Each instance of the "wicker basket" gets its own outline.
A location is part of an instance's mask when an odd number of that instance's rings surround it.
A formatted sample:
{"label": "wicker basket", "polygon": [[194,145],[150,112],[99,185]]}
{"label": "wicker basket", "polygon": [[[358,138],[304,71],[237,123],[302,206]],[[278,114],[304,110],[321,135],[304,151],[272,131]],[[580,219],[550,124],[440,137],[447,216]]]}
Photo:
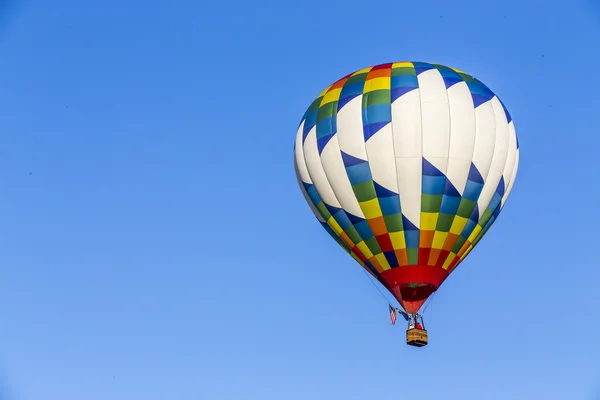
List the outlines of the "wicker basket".
{"label": "wicker basket", "polygon": [[423,329],[414,328],[406,331],[406,338],[407,344],[413,346],[418,347],[422,347],[427,345],[428,341],[427,331]]}

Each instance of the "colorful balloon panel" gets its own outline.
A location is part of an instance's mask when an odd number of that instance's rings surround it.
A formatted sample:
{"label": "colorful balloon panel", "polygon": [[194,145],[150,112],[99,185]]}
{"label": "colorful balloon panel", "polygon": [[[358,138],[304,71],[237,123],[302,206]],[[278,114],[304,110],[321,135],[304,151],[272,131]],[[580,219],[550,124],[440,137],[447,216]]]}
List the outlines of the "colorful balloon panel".
{"label": "colorful balloon panel", "polygon": [[458,70],[440,65],[418,62],[399,62],[369,67],[345,76],[326,89],[307,109],[298,128],[295,144],[295,169],[301,191],[316,217],[335,240],[361,265],[387,288],[409,313],[416,312],[481,239],[499,215],[514,184],[519,160],[519,146],[512,118],[498,97],[480,81]]}

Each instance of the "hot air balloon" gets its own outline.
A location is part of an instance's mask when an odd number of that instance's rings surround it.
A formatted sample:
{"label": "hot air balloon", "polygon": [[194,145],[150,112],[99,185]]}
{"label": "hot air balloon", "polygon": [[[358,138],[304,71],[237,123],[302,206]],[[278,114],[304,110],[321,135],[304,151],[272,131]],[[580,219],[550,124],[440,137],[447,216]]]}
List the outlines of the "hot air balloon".
{"label": "hot air balloon", "polygon": [[[458,69],[425,62],[395,62],[364,68],[341,78],[322,92],[307,109],[298,127],[294,148],[295,170],[300,188],[313,213],[324,228],[362,267],[385,287],[400,304],[410,325],[418,320],[421,307],[475,247],[498,217],[514,184],[519,160],[519,146],[512,118],[501,100],[483,83]],[[427,331],[420,325],[407,331],[407,343],[416,346],[427,345]]]}

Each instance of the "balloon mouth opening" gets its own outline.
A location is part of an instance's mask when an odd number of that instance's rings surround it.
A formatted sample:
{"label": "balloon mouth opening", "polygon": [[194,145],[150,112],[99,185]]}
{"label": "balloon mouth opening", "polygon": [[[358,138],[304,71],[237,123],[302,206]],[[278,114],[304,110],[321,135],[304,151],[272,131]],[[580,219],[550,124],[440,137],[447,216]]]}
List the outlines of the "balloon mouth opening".
{"label": "balloon mouth opening", "polygon": [[421,307],[430,296],[437,290],[448,275],[448,270],[439,267],[424,265],[411,265],[393,268],[382,272],[379,276],[380,281],[394,296],[408,313],[413,313],[418,312]]}
{"label": "balloon mouth opening", "polygon": [[409,284],[403,285],[393,288],[392,292],[394,296],[405,310],[407,313],[417,313],[427,300],[438,288],[438,286],[427,283],[411,283]]}
{"label": "balloon mouth opening", "polygon": [[412,283],[405,285],[401,285],[398,289],[401,300],[409,302],[415,302],[425,300],[434,292],[439,288],[433,284],[423,283]]}

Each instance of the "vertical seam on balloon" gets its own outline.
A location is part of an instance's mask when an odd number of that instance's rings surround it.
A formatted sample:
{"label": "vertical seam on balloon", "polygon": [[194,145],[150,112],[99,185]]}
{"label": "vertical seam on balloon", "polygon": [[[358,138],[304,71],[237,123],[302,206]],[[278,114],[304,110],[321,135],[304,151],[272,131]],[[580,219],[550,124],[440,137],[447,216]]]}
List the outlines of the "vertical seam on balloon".
{"label": "vertical seam on balloon", "polygon": [[294,168],[300,189],[308,204],[310,209],[313,213],[319,222],[326,222],[314,203],[308,194],[303,186],[303,182],[301,177],[299,171],[297,163],[298,163],[296,156],[294,162]]}
{"label": "vertical seam on balloon", "polygon": [[[449,123],[448,132],[448,144],[445,170],[439,172],[442,172],[445,180],[444,187],[445,188],[446,181],[448,181],[447,174],[449,162],[450,147],[451,133],[451,122],[450,103],[448,94],[444,84],[444,93],[445,93],[448,112]],[[437,211],[436,225],[433,232],[434,238],[437,231],[437,225],[439,221],[439,217],[441,212],[441,206],[443,199],[443,190],[442,192],[442,199],[440,202],[440,206]],[[424,265],[430,265],[429,261],[431,258],[431,253],[434,249],[433,248],[433,237],[432,242],[429,248],[429,252],[427,258],[428,259],[424,261]],[[434,65],[430,64],[442,80],[443,85],[443,77],[440,72],[438,68]],[[427,279],[427,282],[430,282],[433,271],[432,272],[430,268]],[[422,179],[425,177],[422,171]],[[421,191],[423,197],[423,187]],[[441,251],[438,254],[438,258],[439,258]],[[423,139],[423,131],[421,137]],[[437,266],[433,265],[434,269]]]}
{"label": "vertical seam on balloon", "polygon": [[[494,112],[494,130],[495,134],[494,141],[494,147],[491,160],[490,167],[484,181],[484,186],[482,189],[482,193],[486,188],[486,184],[493,184],[488,181],[489,176],[494,166],[494,162],[499,155],[497,146],[498,138],[498,131],[497,133],[498,126],[496,122],[495,111],[491,102],[493,98],[488,101],[492,107],[492,109]],[[493,200],[495,194],[497,193],[498,187],[503,178],[503,171],[496,170],[496,172],[500,172],[500,178],[495,185],[496,186],[492,195],[487,205],[485,205],[485,210],[482,212],[480,207],[479,211],[482,213],[477,224],[483,228],[485,227],[481,225],[481,219],[484,213],[488,210],[490,205]],[[481,233],[478,235],[476,236],[481,236]],[[476,237],[473,243],[475,243]]]}
{"label": "vertical seam on balloon", "polygon": [[[408,245],[407,236],[409,232],[416,232],[411,230],[407,230],[404,223],[404,219],[416,226],[420,226],[421,200],[420,193],[420,185],[418,189],[419,197],[418,201],[417,219],[407,217],[405,213],[407,209],[403,207],[403,199],[400,192],[401,186],[405,187],[404,196],[406,201],[406,197],[411,197],[411,186],[400,185],[401,176],[398,172],[398,166],[397,161],[399,158],[405,161],[409,161],[414,160],[420,162],[422,172],[422,128],[420,125],[418,133],[420,137],[420,141],[421,155],[414,155],[407,157],[396,157],[396,150],[394,146],[394,156],[396,168],[396,179],[398,186],[398,192],[401,210],[401,217],[403,218],[404,246],[404,251],[406,255],[406,265],[412,265],[410,263],[409,250],[414,250],[418,252],[420,239],[417,240],[416,248],[409,248]],[[418,83],[418,78],[416,73],[416,69],[413,62],[403,62],[402,68],[412,68],[412,76],[414,76],[416,87],[412,88],[417,94],[419,96],[417,101],[419,108],[419,120],[422,125],[420,97],[420,89]],[[411,92],[410,90],[403,93],[394,101],[399,101],[404,96]],[[396,134],[401,135],[401,133],[393,132],[394,122],[392,118],[392,128],[393,138],[395,138]],[[420,227],[416,230],[418,238],[420,233]],[[406,168],[405,164],[402,168]]]}
{"label": "vertical seam on balloon", "polygon": [[[302,138],[303,124],[304,126],[305,120],[304,118],[300,124],[296,136],[294,143],[294,168],[298,178],[299,184],[303,183],[298,164],[299,160],[296,154],[296,144],[298,137]],[[314,204],[314,203],[304,188],[305,187],[301,187],[301,191],[306,193],[310,201],[309,206],[311,210],[320,223],[319,216],[325,222],[325,218],[317,208],[318,204]],[[299,149],[302,153],[302,161],[304,164],[304,168],[309,176],[309,177],[312,182],[312,177],[310,176],[310,172],[307,167],[306,162],[304,158],[304,150],[303,148],[304,144],[301,138],[301,145]],[[314,209],[317,211],[318,215],[315,212],[310,205],[314,206]],[[322,200],[319,195],[319,199]]]}
{"label": "vertical seam on balloon", "polygon": [[[340,205],[340,209],[347,215],[348,214],[345,208],[343,208],[338,196],[335,191],[323,164],[321,153],[319,156],[319,161],[323,170],[326,179],[330,187],[333,194],[337,201]],[[335,118],[336,123],[335,127],[336,131],[330,140],[331,141],[335,140],[341,157],[341,148],[339,145],[338,137],[339,133],[338,131],[337,124],[338,110],[336,105],[336,110],[334,114],[332,114],[332,124]],[[371,272],[374,277],[377,277],[380,273],[375,266],[370,267],[367,263],[372,263],[361,251],[362,256],[368,261],[360,264],[363,268]],[[373,251],[366,242],[364,237],[360,233],[357,229],[355,229],[357,236],[362,240],[358,243],[354,243],[354,241],[349,238],[354,245],[354,248],[350,251],[351,256],[353,251],[355,255],[356,253],[353,249],[357,247],[358,244],[364,242],[369,249],[372,253]],[[326,94],[330,91],[335,84],[335,83],[328,88],[323,96],[323,98],[319,104],[319,108],[322,105]],[[352,185],[348,176],[347,173],[345,175],[352,189]],[[339,222],[334,218],[335,222],[339,224]],[[338,99],[335,104],[339,103],[339,97]],[[362,115],[362,107],[361,109],[361,117]],[[328,146],[330,143],[327,143]],[[340,81],[338,80],[336,83]]]}
{"label": "vertical seam on balloon", "polygon": [[515,156],[512,168],[509,175],[506,180],[506,190],[505,195],[501,201],[501,208],[503,208],[505,203],[508,198],[509,194],[509,187],[511,186],[512,182],[516,177],[516,172],[518,161],[518,148],[516,148],[517,138],[516,128],[515,127],[514,120],[510,120],[512,121],[508,123],[509,133],[510,135],[510,124],[512,123],[513,127],[512,129],[514,133],[515,141],[514,146],[515,144]]}
{"label": "vertical seam on balloon", "polygon": [[[394,163],[394,172],[397,188],[398,201],[398,205],[400,210],[400,218],[402,218],[402,205],[400,196],[400,192],[398,184],[398,169],[396,156],[395,139],[393,125],[394,127],[393,120],[392,95],[392,82],[393,62],[390,67],[389,85],[390,107],[390,126],[392,142],[393,157]],[[394,248],[394,256],[399,267],[401,266],[398,258],[396,254],[396,250]],[[403,239],[404,243],[404,247],[406,250],[406,239],[404,235]],[[402,230],[405,236],[405,230],[403,225]],[[389,228],[388,230],[388,236],[389,234]],[[390,239],[391,242],[391,236]]]}
{"label": "vertical seam on balloon", "polygon": [[505,206],[509,196],[510,192],[511,192],[514,185],[518,171],[519,157],[520,153],[520,149],[518,148],[517,147],[515,156],[514,167],[511,175],[511,179],[509,185],[507,185],[507,191],[506,189],[504,204],[501,206],[503,207]]}
{"label": "vertical seam on balloon", "polygon": [[[341,210],[345,213],[347,212],[343,207],[332,185],[326,170],[325,170],[322,159],[322,151],[319,155],[319,162],[331,191],[336,199],[339,205]],[[333,124],[334,119],[336,123],[335,128],[335,132],[333,132],[333,136],[325,146],[329,145],[331,141],[335,139],[339,150],[339,144],[337,141],[338,130],[337,127],[337,115],[338,113],[337,106],[339,99],[335,102],[336,104],[336,111],[331,115],[332,121],[329,123]],[[319,108],[324,105],[325,95],[330,92],[334,84],[329,86],[319,104]],[[354,245],[355,248],[359,243],[355,243],[350,238],[350,240]],[[339,220],[338,222],[332,214],[332,218],[339,224]],[[359,237],[364,241],[364,240],[357,231]],[[369,268],[365,264],[364,268]],[[350,248],[351,252],[354,250]],[[318,128],[317,129],[317,133],[318,135]],[[318,127],[317,123],[316,127]],[[341,235],[340,238],[341,241]]]}
{"label": "vertical seam on balloon", "polygon": [[[337,235],[330,225],[325,217],[318,209],[318,204],[315,205],[303,186],[303,182],[299,172],[298,164],[300,159],[295,154],[294,161],[295,170],[299,185],[305,199],[309,203],[309,207],[319,222],[324,227],[326,232],[351,256],[356,260],[361,258],[347,245],[343,241],[341,236]],[[302,155],[301,159],[304,164],[305,168],[310,180],[313,181],[304,156],[304,144],[302,141],[301,152],[302,150]],[[320,201],[324,204],[325,203],[313,182],[312,184]],[[365,265],[364,268],[373,275],[373,271]],[[299,131],[296,138],[297,139],[301,132]],[[358,262],[362,266],[362,260]],[[320,215],[321,219],[318,219]]]}
{"label": "vertical seam on balloon", "polygon": [[419,107],[420,129],[420,138],[421,144],[420,148],[421,156],[420,160],[421,168],[421,180],[419,194],[420,192],[419,205],[419,230],[418,241],[416,250],[417,252],[417,261],[415,265],[419,265],[419,251],[421,242],[420,237],[422,226],[422,218],[423,214],[422,210],[423,192],[423,161],[424,157],[423,134],[423,112],[422,95],[421,88],[418,75],[416,71],[416,68],[413,61],[413,67],[415,70],[415,74],[416,78],[419,97]]}
{"label": "vertical seam on balloon", "polygon": [[[306,161],[304,147],[304,142],[302,145],[302,155],[301,159],[305,166],[305,168],[314,188],[317,193],[318,196],[319,196],[319,200],[325,204],[321,194],[318,193],[319,192],[309,168],[308,169],[308,164]],[[325,223],[327,223],[327,219],[319,210],[319,212],[324,220]],[[315,204],[315,209],[316,207],[318,211],[318,204]]]}
{"label": "vertical seam on balloon", "polygon": [[[327,180],[340,206],[341,209],[347,216],[348,212],[343,206],[331,183],[331,180],[323,164],[322,157],[320,155],[319,159]],[[339,133],[336,127],[336,134],[332,137],[330,141],[327,145],[331,145],[336,144],[341,158],[341,151],[337,137]],[[356,232],[361,241],[364,241],[364,239],[357,230]],[[350,238],[351,242],[353,243],[355,247],[361,242],[356,243]],[[351,187],[351,185],[348,177],[346,173],[345,176]],[[337,111],[336,113],[336,120],[337,118]],[[339,224],[337,220],[335,221]]]}
{"label": "vertical seam on balloon", "polygon": [[475,249],[477,244],[481,241],[488,232],[490,228],[499,216],[499,214],[494,218],[493,214],[501,207],[501,201],[495,208],[492,213],[492,217],[486,223],[482,230],[473,241],[467,248],[461,257],[462,260],[456,264],[450,269],[448,269],[448,274],[455,270],[462,261]]}
{"label": "vertical seam on balloon", "polygon": [[[423,113],[422,94],[419,79],[414,62],[412,62],[413,68],[415,71],[415,75],[417,84],[417,88],[419,96],[419,107],[420,129],[420,138],[421,144],[420,148],[421,156],[419,162],[421,166],[421,172],[419,194],[419,226],[417,238],[418,238],[418,242],[416,248],[417,255],[416,256],[416,264],[413,264],[419,266],[419,251],[421,243],[420,236],[422,228],[422,218],[423,214],[422,210],[423,192],[423,161],[424,157],[423,134]],[[411,268],[408,275],[411,282],[417,278],[412,274],[413,269]],[[409,265],[414,265],[409,262],[408,266]]]}
{"label": "vertical seam on balloon", "polygon": [[[496,130],[496,120],[494,115],[493,124],[494,138],[492,155],[490,163],[490,167],[487,172],[484,178],[482,175],[484,183],[481,191],[477,199],[477,204],[488,182],[488,178],[492,168],[496,154],[497,131]],[[477,225],[479,225],[479,223],[483,214],[480,208],[478,208],[478,213],[479,213]],[[467,242],[465,242],[459,252],[467,251],[462,249],[468,248]],[[491,99],[486,102],[482,104],[490,103]],[[489,202],[486,208],[489,206]],[[464,257],[460,257],[463,259],[464,261]],[[454,267],[456,268],[458,264]],[[491,103],[489,104],[491,107]],[[492,109],[493,112],[493,106]]]}
{"label": "vertical seam on balloon", "polygon": [[[360,99],[361,103],[360,113],[361,131],[363,139],[363,146],[364,142],[363,111],[364,86],[365,87],[367,81],[367,77],[365,77],[365,81],[363,83],[362,93],[356,97]],[[364,242],[366,247],[368,247],[370,252],[373,253],[373,257],[376,255],[374,250],[369,245],[366,240],[357,230],[357,233],[361,239],[361,242]],[[372,178],[372,176],[368,159],[368,155],[366,151],[366,145],[365,148],[365,163],[366,163]],[[367,222],[367,226],[373,235],[372,237],[376,237],[371,227],[368,222],[368,219],[364,216],[363,220]],[[360,71],[368,70],[364,73],[368,74],[372,70],[373,66]],[[383,254],[383,251],[378,241],[376,240],[377,245]],[[356,196],[355,188],[351,185],[352,189],[355,196]],[[364,210],[362,210],[362,207],[357,199],[359,206],[364,215]],[[349,176],[347,174],[347,168],[346,170],[346,175],[349,180]],[[357,73],[356,72],[351,75],[353,76]],[[377,276],[380,274],[378,271]],[[341,153],[341,146],[340,151]],[[371,262],[370,260],[367,261]],[[337,118],[337,112],[336,115]]]}
{"label": "vertical seam on balloon", "polygon": [[[501,123],[500,126],[504,125],[507,127],[502,129],[505,133],[503,141],[506,143],[505,151],[503,153],[499,153],[499,156],[503,157],[504,161],[502,165],[496,171],[500,173],[500,178],[498,181],[498,183],[503,180],[504,182],[504,190],[507,187],[508,179],[504,177],[504,171],[506,168],[508,161],[508,157],[510,150],[510,135],[511,137],[510,126],[506,118],[506,114],[502,108],[500,115],[506,119],[506,123]],[[503,107],[502,103],[498,97],[495,94],[489,102],[493,105],[492,101],[495,99],[497,100],[501,107]],[[500,127],[496,124],[496,130]],[[498,134],[495,135],[498,137]]]}
{"label": "vertical seam on balloon", "polygon": [[[333,231],[333,235],[325,229],[330,236],[349,254],[352,256],[352,249],[346,248],[341,242],[342,240],[340,236],[335,233],[330,225],[329,226],[328,218],[325,218],[319,210],[319,212],[324,221],[323,225],[329,227]],[[312,182],[313,186],[319,197],[319,200],[324,204],[326,204],[322,197],[318,192],[317,185],[315,184],[313,176],[311,174],[310,170],[306,161],[304,148],[305,142],[303,139],[302,144],[302,162],[304,162],[306,171],[309,177]],[[315,146],[317,146],[317,153],[318,151],[318,142],[316,137]],[[328,183],[335,197],[335,193],[329,182]],[[316,123],[314,127],[315,131],[315,137],[317,133],[316,131],[317,129]],[[318,210],[317,204],[315,207]],[[331,217],[335,220],[332,214]],[[335,222],[339,225],[337,221]]]}
{"label": "vertical seam on balloon", "polygon": [[[510,174],[510,178],[504,180],[504,196],[502,196],[499,203],[494,209],[490,218],[482,228],[482,232],[475,238],[471,250],[476,247],[474,246],[480,242],[487,233],[492,225],[498,219],[501,212],[503,208],[502,198],[508,198],[509,192],[510,192],[509,187],[513,181],[516,176],[516,169],[518,161],[518,147],[516,150],[515,159],[513,162],[513,167]],[[514,121],[510,121],[513,125],[513,129],[515,138],[515,148],[516,146],[516,130],[514,127]],[[504,175],[502,173],[501,180],[504,179]],[[508,123],[508,128],[510,128],[510,123]],[[508,129],[509,134],[510,136],[510,129]],[[501,102],[499,98],[497,99]],[[509,151],[507,148],[507,152]]]}
{"label": "vertical seam on balloon", "polygon": [[[452,141],[452,114],[450,104],[449,88],[446,88],[446,96],[448,101],[449,117],[450,125],[449,123],[450,128],[448,146],[448,158],[447,156],[448,164],[445,175],[446,181],[450,182],[454,187],[454,183],[450,181],[447,175],[449,167],[450,161],[450,152]],[[457,212],[455,212],[450,221],[450,227],[453,225],[455,218],[456,220]],[[450,251],[443,260],[445,262],[442,265],[446,263],[446,262],[451,255]],[[448,236],[450,233],[450,229],[449,227],[448,234],[444,242],[448,241]],[[472,161],[474,151],[474,145],[472,152],[471,159]],[[465,184],[465,188],[468,181],[468,175]],[[437,264],[439,265],[439,258],[438,256]],[[473,127],[474,132],[476,127]],[[463,195],[464,193],[464,187],[463,189]],[[454,243],[457,241],[455,239]],[[462,201],[462,194],[461,199]],[[440,210],[441,212],[441,205]],[[475,115],[474,118],[475,121]]]}
{"label": "vertical seam on balloon", "polygon": [[[319,191],[315,182],[313,174],[311,174],[310,167],[309,169],[308,164],[306,160],[306,156],[305,145],[306,141],[304,141],[302,145],[302,160],[306,166],[306,170],[312,182],[312,184],[315,188],[319,197],[323,203],[325,203],[322,195],[318,193]],[[315,136],[316,134],[316,124],[314,128],[315,130]],[[322,218],[326,219],[324,216]]]}
{"label": "vertical seam on balloon", "polygon": [[[365,160],[366,166],[369,170],[369,174],[371,175],[371,182],[373,185],[373,190],[375,190],[373,182],[372,172],[370,166],[368,158],[368,154],[366,150],[366,143],[364,139],[364,121],[363,116],[364,112],[365,92],[365,87],[367,83],[368,79],[368,75],[375,66],[373,66],[361,71],[365,71],[366,75],[363,83],[362,92],[358,97],[361,103],[360,106],[360,117],[362,139],[362,143],[364,147]],[[365,241],[371,239],[371,238],[365,240],[361,235],[361,237],[373,255],[373,256],[379,265],[381,263],[374,257],[378,254],[384,254],[380,244],[375,235],[375,233],[369,223],[369,219],[365,216],[364,221],[366,221],[368,227],[373,236],[371,237],[376,239],[374,245],[370,245]],[[352,188],[356,196],[356,192],[354,186]],[[359,206],[362,210],[361,202],[359,200]],[[374,248],[376,244],[377,248]],[[380,265],[382,268],[384,267]],[[381,212],[381,206],[380,209]]]}
{"label": "vertical seam on balloon", "polygon": [[[448,177],[448,173],[450,162],[450,155],[452,139],[452,115],[450,101],[450,97],[448,92],[448,88],[446,88],[443,76],[438,68],[435,68],[442,80],[442,84],[444,85],[448,111],[448,144],[447,155],[446,160],[447,160],[445,169],[444,173],[445,181],[444,190],[446,185],[449,181],[449,183],[454,186],[454,184],[450,181]],[[444,194],[442,191],[442,199],[440,203],[440,207],[438,211],[438,218],[436,222],[436,227],[434,233],[437,232],[437,227],[439,219],[441,212],[441,206],[444,198]],[[444,249],[442,244],[442,248],[438,254],[434,264],[437,264],[442,250]]]}
{"label": "vertical seam on balloon", "polygon": [[[497,127],[496,120],[494,114],[493,125],[494,136],[492,156],[491,158],[490,165],[485,177],[483,177],[484,184],[480,193],[477,199],[477,203],[481,197],[481,195],[486,188],[486,185],[490,185],[488,179],[494,163],[494,159],[496,158],[497,154],[496,155],[497,147],[496,145],[497,141]],[[479,207],[479,213],[481,214],[478,219],[478,224],[485,211],[482,211]],[[490,100],[488,100],[489,105],[491,106]],[[489,202],[485,208],[489,207]],[[493,197],[493,195],[490,199],[490,203]],[[493,106],[492,109],[493,112]]]}
{"label": "vertical seam on balloon", "polygon": [[[507,176],[505,180],[506,184],[507,189],[509,185],[512,180],[513,170],[514,172],[515,164],[513,160],[513,163],[509,176]],[[508,135],[512,135],[511,129],[510,122],[509,124],[507,120],[507,127]],[[516,149],[516,130],[514,130],[514,124],[513,122],[513,127],[515,139],[515,151]],[[511,151],[508,147],[507,152]],[[510,137],[509,139],[509,146],[510,144]],[[515,161],[516,159],[516,153],[515,155]],[[507,162],[508,160],[508,154],[507,156]]]}
{"label": "vertical seam on balloon", "polygon": [[[474,161],[474,157],[477,146],[478,138],[477,131],[478,133],[477,124],[477,112],[474,100],[471,95],[471,101],[473,105],[472,109],[473,111],[474,137],[472,151],[470,159],[469,174],[472,166],[479,172],[479,171],[475,165]],[[461,261],[458,256],[460,249],[454,256],[447,269],[448,271],[453,270],[459,265]],[[466,227],[465,225],[458,236],[453,246],[453,247],[460,238]],[[463,76],[459,74],[463,81],[467,87],[470,95],[471,92],[467,82],[466,81]],[[464,197],[464,192],[469,181],[468,176],[465,183],[465,187],[463,190],[463,196],[461,196],[461,202]],[[459,260],[452,268],[450,267],[455,260]],[[477,200],[479,196],[474,200],[477,206]],[[450,257],[450,256],[452,252],[447,256]],[[480,191],[479,195],[482,193]],[[485,184],[485,179],[484,182]],[[483,186],[482,189],[483,191]]]}
{"label": "vertical seam on balloon", "polygon": [[[486,176],[484,178],[484,185],[482,188],[481,192],[478,197],[477,202],[481,198],[481,194],[486,188],[486,184],[488,184],[488,178],[492,169],[494,162],[495,157],[496,159],[497,153],[496,155],[497,147],[496,149],[497,137],[497,127],[495,115],[494,114],[493,124],[494,130],[493,128],[494,134],[493,151],[490,163],[490,167],[487,172]],[[492,107],[492,111],[494,112],[493,107],[491,104],[491,99],[486,102],[487,103]],[[479,213],[482,213],[481,209],[479,209]],[[487,206],[486,204],[486,209],[489,205],[489,202]],[[479,220],[481,217],[480,215]]]}
{"label": "vertical seam on balloon", "polygon": [[[322,157],[322,151],[319,155],[319,161],[323,170],[325,176],[334,196],[340,205],[340,208],[345,212],[346,210],[342,206],[338,196],[335,191],[323,164]],[[337,121],[337,113],[338,115],[337,106],[339,99],[335,101],[336,105],[336,109],[335,113],[331,116],[332,120],[331,125],[334,120],[336,126],[335,131],[326,146],[330,144],[330,142],[334,140],[338,143],[337,147],[340,148],[337,136],[338,136]],[[323,101],[324,103],[325,95],[319,104],[319,107],[324,106]],[[333,84],[328,88],[325,94],[329,93]],[[318,128],[317,131],[318,133]]]}
{"label": "vertical seam on balloon", "polygon": [[[314,203],[306,191],[302,184],[302,181],[298,169],[297,165],[297,161],[295,159],[294,165],[297,178],[300,189],[303,195],[311,210],[330,237],[337,243],[348,253],[352,256],[352,251],[346,243],[344,243],[341,237],[335,233],[327,223],[324,218],[318,210],[314,204]],[[370,272],[372,275],[372,271],[367,271]],[[322,199],[319,200],[323,201]]]}
{"label": "vertical seam on balloon", "polygon": [[[361,99],[361,114],[360,116],[362,124],[363,130],[363,144],[365,152],[366,160],[369,171],[371,176],[371,180],[374,187],[375,180],[374,180],[370,164],[369,153],[367,149],[366,142],[367,141],[364,137],[365,129],[365,117],[368,113],[365,106],[365,102],[367,104],[369,95],[365,91],[363,87],[363,93]],[[381,254],[385,255],[377,237],[373,231],[375,240],[381,251],[380,255]],[[383,217],[383,213],[380,205],[378,196],[376,194],[375,198],[379,207],[379,210]],[[365,81],[365,87],[368,81],[368,72]],[[366,219],[368,224],[370,226],[368,218]],[[389,233],[386,233],[388,236],[389,238]],[[386,228],[387,231],[387,225]]]}

